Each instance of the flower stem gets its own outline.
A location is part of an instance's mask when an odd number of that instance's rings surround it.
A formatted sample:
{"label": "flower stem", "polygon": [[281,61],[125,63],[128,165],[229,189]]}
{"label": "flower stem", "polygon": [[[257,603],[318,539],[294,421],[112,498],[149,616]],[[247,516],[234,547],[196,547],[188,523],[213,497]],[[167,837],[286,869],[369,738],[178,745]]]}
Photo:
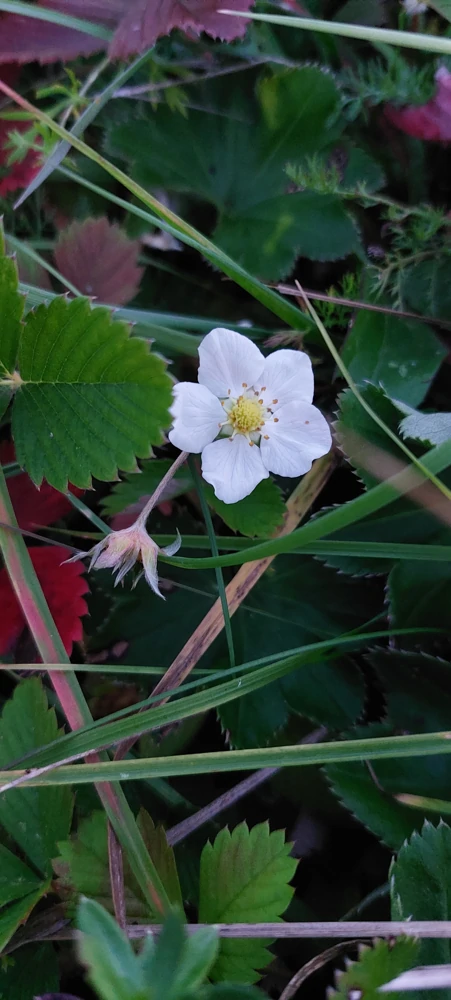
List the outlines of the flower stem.
{"label": "flower stem", "polygon": [[178,470],[188,458],[188,452],[181,452],[162,479],[140,514],[137,519],[136,524],[145,527],[147,519],[152,509],[156,506],[163,494],[167,486]]}

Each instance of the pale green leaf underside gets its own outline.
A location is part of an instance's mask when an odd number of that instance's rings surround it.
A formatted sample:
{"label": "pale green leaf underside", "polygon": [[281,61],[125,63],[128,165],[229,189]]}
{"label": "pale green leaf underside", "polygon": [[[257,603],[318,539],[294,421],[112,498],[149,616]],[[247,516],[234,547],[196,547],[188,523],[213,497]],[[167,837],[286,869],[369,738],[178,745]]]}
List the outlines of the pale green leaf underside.
{"label": "pale green leaf underside", "polygon": [[[199,910],[199,921],[207,923],[230,922],[267,922],[277,920],[286,909],[294,892],[288,883],[294,874],[297,863],[290,855],[290,845],[285,842],[284,831],[270,832],[268,823],[261,823],[250,830],[243,822],[231,832],[226,828],[220,831],[213,844],[209,842],[204,847],[201,858]],[[256,970],[264,968],[272,958],[263,941],[250,939],[236,940],[221,940],[219,956],[209,976],[215,981],[254,982],[260,978]]]}
{"label": "pale green leaf underside", "polygon": [[129,472],[136,467],[136,457],[148,458],[152,445],[162,441],[162,428],[168,425],[168,408],[171,397],[170,382],[161,359],[151,354],[146,343],[130,336],[127,325],[113,320],[108,310],[101,308],[92,309],[87,298],[69,302],[64,298],[57,298],[48,307],[42,306],[29,315],[21,339],[18,368],[23,382],[15,397],[12,425],[18,460],[38,486],[44,478],[56,488],[65,491],[68,481],[79,487],[90,487],[92,476],[109,481],[116,478],[119,468]]}

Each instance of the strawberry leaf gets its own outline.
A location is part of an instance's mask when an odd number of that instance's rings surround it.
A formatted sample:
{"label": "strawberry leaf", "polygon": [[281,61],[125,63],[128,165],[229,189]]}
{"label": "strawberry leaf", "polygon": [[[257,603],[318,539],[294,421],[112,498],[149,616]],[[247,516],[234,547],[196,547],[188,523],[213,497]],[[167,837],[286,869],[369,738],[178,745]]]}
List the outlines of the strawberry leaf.
{"label": "strawberry leaf", "polygon": [[[2,226],[0,221],[0,314],[2,318],[0,348],[0,379],[13,373],[16,365],[21,329],[21,322],[24,309],[24,298],[18,293],[18,277],[16,263],[12,258],[6,256]],[[11,389],[6,386],[0,387],[0,417],[7,407],[11,394]]]}
{"label": "strawberry leaf", "polygon": [[[73,642],[81,640],[83,632],[80,619],[87,613],[87,606],[83,596],[88,590],[88,585],[82,575],[84,571],[82,563],[64,563],[71,553],[63,546],[43,546],[29,549],[29,554],[60,636],[69,655],[72,650]],[[0,570],[0,605],[2,612],[0,627],[0,657],[9,654],[20,638],[26,626],[25,619],[5,568]]]}
{"label": "strawberry leaf", "polygon": [[69,229],[61,234],[54,251],[57,268],[79,291],[89,296],[94,296],[102,302],[117,305],[124,305],[133,299],[138,291],[143,269],[137,266],[137,259],[140,247],[139,241],[130,241],[118,225],[110,223],[107,218],[88,218],[82,222],[74,222]]}
{"label": "strawberry leaf", "polygon": [[[0,823],[26,856],[39,871],[47,876],[51,874],[51,859],[55,855],[57,842],[68,836],[72,817],[73,797],[70,787],[41,787],[32,788],[13,788],[0,798]],[[60,735],[54,709],[49,709],[45,692],[40,678],[32,677],[21,683],[16,689],[13,697],[4,708],[0,724],[0,766],[5,767],[29,752],[50,743]]]}
{"label": "strawberry leaf", "polygon": [[171,384],[162,360],[149,352],[147,342],[129,336],[129,327],[112,319],[107,309],[93,309],[85,298],[69,302],[64,298],[56,298],[48,307],[43,305],[28,315],[20,342],[19,367],[22,381],[15,395],[12,423],[17,459],[38,486],[44,478],[59,490],[66,491],[68,481],[82,488],[90,487],[92,475],[109,482],[117,477],[118,467],[128,472],[136,468],[135,456],[147,458],[152,444],[161,444],[163,427],[169,424],[168,409],[171,397]]}
{"label": "strawberry leaf", "polygon": [[[247,823],[241,823],[231,833],[227,827],[220,831],[213,844],[207,842],[201,856],[199,906],[199,919],[200,923],[262,922],[278,920],[289,904],[294,891],[288,884],[295,872],[297,863],[290,855],[290,845],[285,842],[283,830],[270,832],[268,823],[262,823],[249,830]],[[272,958],[265,941],[251,939],[233,940],[222,939],[218,958],[210,974],[212,981],[255,982],[261,977],[257,971],[264,968]]]}
{"label": "strawberry leaf", "polygon": [[[227,42],[245,35],[247,20],[217,13],[223,5],[219,0],[131,0],[128,11],[119,25],[110,48],[110,55],[114,58],[125,58],[130,55],[143,51],[154,44],[158,37],[169,34],[175,27],[199,35],[203,32]],[[253,0],[228,0],[227,9],[247,12]]]}

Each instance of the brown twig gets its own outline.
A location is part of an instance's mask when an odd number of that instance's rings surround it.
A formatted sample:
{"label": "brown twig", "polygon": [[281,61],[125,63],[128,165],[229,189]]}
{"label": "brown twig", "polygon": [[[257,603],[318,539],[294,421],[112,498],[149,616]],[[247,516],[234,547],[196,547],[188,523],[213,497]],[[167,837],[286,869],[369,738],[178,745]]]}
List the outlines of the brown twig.
{"label": "brown twig", "polygon": [[[439,317],[425,316],[410,311],[398,310],[389,307],[363,301],[350,299],[343,297],[333,296],[308,289],[303,289],[305,296],[310,299],[327,302],[334,304],[348,307],[354,309],[359,309],[389,315],[394,317],[414,320],[442,326],[444,329],[451,330],[451,322],[444,320]],[[269,285],[275,288],[279,293],[288,296],[299,297],[299,291],[298,287],[282,284]]]}
{"label": "brown twig", "polygon": [[297,992],[300,986],[314,973],[322,968],[329,962],[337,958],[344,952],[351,948],[355,948],[359,945],[359,940],[353,940],[335,945],[321,953],[315,956],[300,969],[296,972],[283,991],[279,1000],[290,1000]]}
{"label": "brown twig", "polygon": [[[228,924],[220,923],[213,925],[219,937],[230,939],[327,939],[388,938],[406,936],[427,939],[451,939],[451,921],[407,921],[398,921],[312,922],[234,923]],[[125,931],[131,940],[139,940],[161,933],[162,925],[152,924],[126,925]],[[80,938],[79,932],[71,929],[63,929],[52,934],[45,934],[45,940],[72,940]],[[185,924],[184,927],[189,935],[196,934],[200,929],[213,926],[206,924]]]}
{"label": "brown twig", "polygon": [[[165,702],[165,693],[179,687],[224,628],[224,619],[221,601],[219,597],[213,606],[196,629],[152,692],[152,697],[162,695],[161,701],[154,703],[155,707]],[[332,452],[315,462],[311,470],[303,478],[287,501],[285,517],[281,528],[275,532],[274,538],[289,534],[297,527],[326,483],[335,465],[335,454]],[[226,589],[226,597],[231,618],[249,593],[274,560],[275,556],[242,565]],[[131,737],[119,745],[115,755],[115,760],[122,759],[130,751],[136,741],[136,737]]]}
{"label": "brown twig", "polygon": [[108,823],[108,845],[109,875],[115,916],[120,928],[125,929],[126,925],[126,910],[125,897],[124,874],[122,849],[111,823]]}

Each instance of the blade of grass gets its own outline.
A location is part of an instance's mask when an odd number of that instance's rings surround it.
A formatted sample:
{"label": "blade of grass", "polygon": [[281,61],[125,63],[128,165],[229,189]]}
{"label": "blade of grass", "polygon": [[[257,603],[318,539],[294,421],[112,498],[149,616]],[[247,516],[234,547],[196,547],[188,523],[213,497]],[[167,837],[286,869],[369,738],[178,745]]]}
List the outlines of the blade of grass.
{"label": "blade of grass", "polygon": [[361,25],[316,19],[274,14],[260,14],[234,11],[227,9],[219,9],[218,13],[246,19],[311,31],[356,39],[376,44],[386,44],[415,49],[419,51],[430,52],[451,55],[451,39],[421,33],[393,30]]}
{"label": "blade of grass", "polygon": [[59,11],[50,9],[20,0],[0,0],[0,11],[31,18],[56,24],[79,31],[106,41],[110,41],[113,35],[112,31],[101,25],[63,13]]}
{"label": "blade of grass", "polygon": [[[0,528],[0,546],[11,582],[34,640],[44,663],[60,662],[69,663],[68,656],[51,615],[24,541],[20,534]],[[152,912],[162,913],[169,904],[164,888],[149,855],[130,808],[121,787],[114,789],[105,783],[96,787],[109,819],[129,857],[130,864],[143,889]],[[67,719],[72,729],[82,728],[92,722],[92,717],[74,672],[51,675],[52,683]],[[0,520],[17,526],[4,475],[0,468]]]}
{"label": "blade of grass", "polygon": [[[180,557],[161,557],[161,561],[184,569],[198,569],[213,568],[218,565],[225,566],[240,565],[253,560],[280,553],[298,550],[352,525],[383,508],[406,493],[415,499],[414,492],[424,480],[414,468],[408,466],[398,473],[354,499],[332,510],[300,527],[287,536],[261,542],[240,552],[216,557],[200,557],[196,558]],[[422,464],[432,472],[440,472],[451,464],[451,441],[430,449],[423,457]]]}
{"label": "blade of grass", "polygon": [[[435,733],[380,737],[315,744],[308,744],[210,752],[184,755],[82,764],[63,765],[45,773],[31,775],[23,770],[0,771],[0,782],[11,782],[23,778],[30,786],[45,785],[86,784],[101,781],[115,782],[158,778],[169,778],[275,767],[323,766],[335,763],[339,764],[365,761],[419,758],[451,753],[451,734],[447,731]],[[0,792],[4,792],[8,786],[1,785]]]}
{"label": "blade of grass", "polygon": [[[323,660],[329,654],[335,656],[340,649],[364,646],[375,639],[387,639],[394,635],[419,634],[420,629],[397,629],[393,630],[377,630],[366,633],[354,633],[317,642],[289,651],[265,657],[226,671],[226,675],[234,674],[233,678],[191,695],[184,695],[189,686],[166,693],[167,699],[171,693],[180,694],[178,700],[148,708],[150,702],[161,700],[161,695],[156,695],[133,706],[135,714],[131,716],[129,707],[111,714],[107,720],[100,719],[75,732],[65,734],[46,746],[23,756],[19,761],[11,762],[11,768],[23,762],[32,767],[52,767],[60,764],[61,760],[74,760],[88,753],[100,750],[132,737],[138,737],[144,732],[158,729],[217,707],[261,688],[299,668]],[[205,679],[190,682],[191,689],[205,684]]]}

